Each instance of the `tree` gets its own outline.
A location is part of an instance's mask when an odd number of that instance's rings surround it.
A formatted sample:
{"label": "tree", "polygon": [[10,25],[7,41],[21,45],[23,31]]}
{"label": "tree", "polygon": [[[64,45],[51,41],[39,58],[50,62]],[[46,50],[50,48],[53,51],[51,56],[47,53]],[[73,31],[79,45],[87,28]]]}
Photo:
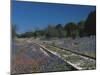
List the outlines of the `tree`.
{"label": "tree", "polygon": [[44,31],[42,30],[36,30],[34,33],[34,38],[40,37],[44,36]]}
{"label": "tree", "polygon": [[19,35],[20,38],[24,38],[28,37],[28,38],[33,36],[33,33],[31,32],[26,32]]}
{"label": "tree", "polygon": [[83,20],[79,22],[78,25],[79,36],[81,37],[85,35],[84,28],[85,24],[85,20],[84,22]]}
{"label": "tree", "polygon": [[54,27],[57,29],[63,29],[63,26],[60,24],[58,24]]}
{"label": "tree", "polygon": [[16,32],[17,28],[17,26],[16,25],[12,25],[12,38],[15,38],[17,34]]}
{"label": "tree", "polygon": [[59,36],[59,34],[57,30],[54,26],[49,25],[46,29],[46,38],[50,38]]}
{"label": "tree", "polygon": [[69,23],[64,26],[65,31],[66,30],[68,38],[70,35],[70,37],[75,38],[78,34],[78,26],[74,23],[71,22]]}
{"label": "tree", "polygon": [[85,26],[85,30],[84,30],[87,36],[94,35],[96,35],[96,11],[93,11],[92,13],[91,11],[86,20]]}
{"label": "tree", "polygon": [[66,36],[66,32],[61,24],[57,24],[55,27],[58,32],[59,35],[57,36],[60,38],[62,38]]}

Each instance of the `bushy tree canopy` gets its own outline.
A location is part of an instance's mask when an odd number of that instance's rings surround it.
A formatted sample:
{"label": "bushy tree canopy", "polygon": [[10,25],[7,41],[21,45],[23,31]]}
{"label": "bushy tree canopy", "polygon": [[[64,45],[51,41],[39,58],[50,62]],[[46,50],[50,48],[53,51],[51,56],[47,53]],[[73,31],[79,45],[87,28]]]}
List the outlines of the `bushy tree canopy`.
{"label": "bushy tree canopy", "polygon": [[80,37],[85,36],[84,28],[85,24],[85,20],[84,22],[83,20],[79,22],[78,25],[79,35]]}
{"label": "bushy tree canopy", "polygon": [[17,28],[16,25],[12,25],[12,38],[15,38],[17,34],[16,32]]}
{"label": "bushy tree canopy", "polygon": [[[24,33],[18,36],[21,37],[34,37],[35,38],[39,37],[42,38],[40,37],[45,38],[56,38],[54,37],[59,38],[63,38],[70,37],[74,38],[78,36],[82,37],[85,36],[96,35],[96,11],[94,11],[90,12],[90,13],[85,21],[82,21],[82,20],[78,23],[77,24],[73,22],[70,22],[64,25],[60,24],[54,25],[49,25],[45,28],[41,30],[37,30],[29,32],[29,31]],[[16,34],[16,26],[12,26],[12,36],[14,37]]]}
{"label": "bushy tree canopy", "polygon": [[85,26],[85,29],[86,35],[96,35],[96,11],[92,11],[92,13],[91,11],[86,20]]}
{"label": "bushy tree canopy", "polygon": [[67,36],[69,36],[75,38],[76,37],[78,33],[77,34],[78,26],[74,23],[73,22],[66,24],[64,27],[64,28],[67,32]]}

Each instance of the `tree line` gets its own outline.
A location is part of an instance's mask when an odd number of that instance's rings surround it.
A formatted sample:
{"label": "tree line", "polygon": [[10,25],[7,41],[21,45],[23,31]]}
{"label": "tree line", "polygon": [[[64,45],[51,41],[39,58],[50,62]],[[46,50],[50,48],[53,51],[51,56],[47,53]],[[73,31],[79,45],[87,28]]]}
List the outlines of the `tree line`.
{"label": "tree line", "polygon": [[47,39],[52,38],[57,38],[55,37],[59,38],[72,37],[73,38],[87,36],[96,35],[96,11],[92,11],[92,13],[91,11],[85,21],[81,21],[78,23],[77,24],[73,22],[70,22],[64,25],[60,24],[54,25],[47,25],[49,26],[41,30],[30,31],[29,33],[29,31],[22,34],[17,34],[15,31],[16,27],[15,29],[13,25],[12,30],[12,35],[13,37],[16,36],[20,38],[32,37],[37,38],[37,37],[44,38],[49,38]]}

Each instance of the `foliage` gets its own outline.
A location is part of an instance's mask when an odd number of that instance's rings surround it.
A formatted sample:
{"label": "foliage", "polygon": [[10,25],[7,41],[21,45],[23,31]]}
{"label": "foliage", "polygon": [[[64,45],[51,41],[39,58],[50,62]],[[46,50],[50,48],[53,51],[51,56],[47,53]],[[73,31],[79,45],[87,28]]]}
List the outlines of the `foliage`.
{"label": "foliage", "polygon": [[96,11],[93,11],[92,13],[91,11],[86,20],[85,26],[85,30],[84,28],[86,35],[90,36],[91,35],[96,35]]}
{"label": "foliage", "polygon": [[77,32],[78,28],[78,27],[75,23],[71,22],[67,24],[66,24],[64,28],[67,32],[67,36],[69,36],[73,38],[75,38],[78,34],[78,30]]}
{"label": "foliage", "polygon": [[17,34],[16,32],[17,28],[16,25],[12,25],[12,38],[15,38]]}
{"label": "foliage", "polygon": [[[23,38],[27,37],[31,37],[38,38],[36,37],[40,38],[44,38],[48,39],[53,38],[61,38],[70,37],[74,38],[78,36],[82,37],[85,36],[92,35],[96,35],[96,11],[94,11],[90,13],[85,21],[81,21],[78,23],[77,24],[73,22],[70,22],[64,25],[60,24],[54,25],[49,25],[45,28],[41,30],[37,30],[23,33],[17,36],[20,37],[25,37]],[[15,36],[16,32],[16,27],[11,28],[14,30],[12,30],[13,38]]]}
{"label": "foliage", "polygon": [[46,38],[56,37],[61,38],[66,36],[65,32],[66,33],[64,30],[62,25],[61,24],[57,24],[59,25],[53,26],[49,25],[46,30]]}
{"label": "foliage", "polygon": [[80,21],[78,24],[79,36],[81,37],[85,35],[84,29],[85,23],[85,21]]}

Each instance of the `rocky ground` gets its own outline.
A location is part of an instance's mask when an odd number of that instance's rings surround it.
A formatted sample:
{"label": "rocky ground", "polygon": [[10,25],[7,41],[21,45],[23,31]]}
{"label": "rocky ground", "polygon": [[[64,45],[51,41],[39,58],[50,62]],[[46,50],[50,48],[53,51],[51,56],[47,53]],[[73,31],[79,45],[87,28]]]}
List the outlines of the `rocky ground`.
{"label": "rocky ground", "polygon": [[12,49],[11,54],[12,52],[11,59],[11,73],[13,74],[17,74],[30,73],[34,73],[45,72],[49,72],[62,71],[66,71],[77,70],[74,68],[70,65],[60,58],[56,56],[51,53],[45,51],[39,46],[33,43],[35,42],[31,41],[30,41],[27,39],[22,40],[20,39],[18,40],[13,42],[12,45]]}

